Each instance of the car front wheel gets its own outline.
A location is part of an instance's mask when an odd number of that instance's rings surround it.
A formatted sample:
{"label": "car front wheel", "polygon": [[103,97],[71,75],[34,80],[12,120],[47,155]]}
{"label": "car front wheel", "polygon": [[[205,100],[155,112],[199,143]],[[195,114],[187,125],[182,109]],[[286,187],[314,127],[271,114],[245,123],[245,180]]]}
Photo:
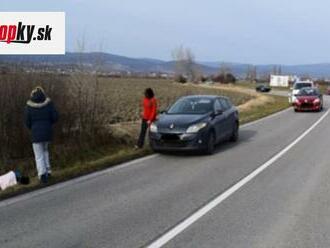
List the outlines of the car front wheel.
{"label": "car front wheel", "polygon": [[239,137],[239,127],[238,123],[235,123],[235,125],[233,129],[231,137],[230,136],[230,141],[233,142],[237,142]]}
{"label": "car front wheel", "polygon": [[212,131],[209,135],[207,143],[207,147],[205,153],[208,155],[212,155],[214,153],[215,149],[215,136],[213,132]]}

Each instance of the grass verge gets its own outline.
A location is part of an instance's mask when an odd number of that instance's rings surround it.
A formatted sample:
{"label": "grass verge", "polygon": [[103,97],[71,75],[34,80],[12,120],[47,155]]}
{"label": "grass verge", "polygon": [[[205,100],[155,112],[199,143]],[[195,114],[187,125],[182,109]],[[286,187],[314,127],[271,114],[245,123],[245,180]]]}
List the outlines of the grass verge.
{"label": "grass verge", "polygon": [[[81,164],[77,163],[70,167],[59,170],[53,171],[52,177],[47,186],[48,186],[71,179],[91,173],[99,171],[117,165],[151,154],[153,152],[149,149],[135,150],[125,147],[118,147],[118,151],[108,156],[102,157],[98,159]],[[19,185],[9,188],[4,191],[0,192],[0,200],[2,200],[38,189],[45,187],[46,186],[40,185],[39,181],[36,177],[31,179],[31,183],[25,186]]]}
{"label": "grass verge", "polygon": [[258,119],[262,118],[280,111],[288,108],[290,105],[288,102],[287,97],[277,96],[267,96],[267,100],[262,104],[256,104],[253,106],[245,106],[239,107],[240,117],[240,121],[242,124],[254,121]]}

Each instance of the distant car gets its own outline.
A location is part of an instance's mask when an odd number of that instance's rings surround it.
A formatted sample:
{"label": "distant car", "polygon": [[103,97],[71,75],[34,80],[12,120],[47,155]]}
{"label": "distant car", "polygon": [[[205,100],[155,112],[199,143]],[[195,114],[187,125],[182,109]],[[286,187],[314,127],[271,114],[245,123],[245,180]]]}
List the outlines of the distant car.
{"label": "distant car", "polygon": [[303,88],[310,87],[314,87],[314,83],[311,81],[299,81],[295,83],[294,83],[293,87],[290,89],[292,90],[289,94],[289,101],[290,103],[294,103],[294,102],[296,98],[296,94],[298,94],[299,90]]}
{"label": "distant car", "polygon": [[259,92],[270,92],[271,91],[271,87],[267,85],[259,85],[256,87],[256,91]]}
{"label": "distant car", "polygon": [[189,96],[183,97],[176,101],[169,109],[159,116],[158,120],[151,125],[149,135],[151,149],[157,152],[168,151],[202,151],[207,154],[213,154],[215,145],[221,141],[228,139],[234,142],[238,140],[239,132],[239,120],[238,111],[228,98],[217,96]]}
{"label": "distant car", "polygon": [[298,93],[296,94],[296,98],[294,102],[293,101],[293,106],[295,111],[321,111],[323,107],[323,97],[318,88],[314,88],[308,87],[309,88],[304,88],[300,89]]}

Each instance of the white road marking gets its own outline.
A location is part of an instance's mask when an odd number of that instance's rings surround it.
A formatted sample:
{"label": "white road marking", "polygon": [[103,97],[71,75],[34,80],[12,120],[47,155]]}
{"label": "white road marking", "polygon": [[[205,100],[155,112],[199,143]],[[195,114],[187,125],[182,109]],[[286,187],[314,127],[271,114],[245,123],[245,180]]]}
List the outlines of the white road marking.
{"label": "white road marking", "polygon": [[224,192],[220,194],[215,198],[202,207],[180,223],[147,246],[149,248],[160,248],[186,229],[201,218],[210,211],[249,182],[280,158],[299,142],[307,135],[328,115],[330,110],[328,110],[325,114],[320,117],[315,123],[296,139],[273,157],[255,170],[247,176],[241,180]]}

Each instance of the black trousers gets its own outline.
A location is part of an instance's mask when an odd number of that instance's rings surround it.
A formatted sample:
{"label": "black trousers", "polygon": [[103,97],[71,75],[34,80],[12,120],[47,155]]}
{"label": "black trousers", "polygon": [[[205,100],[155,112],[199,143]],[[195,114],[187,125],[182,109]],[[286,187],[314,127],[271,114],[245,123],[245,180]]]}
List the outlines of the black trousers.
{"label": "black trousers", "polygon": [[141,123],[141,127],[140,134],[138,139],[137,146],[141,148],[144,146],[145,138],[148,128],[148,124],[147,120],[143,119]]}

